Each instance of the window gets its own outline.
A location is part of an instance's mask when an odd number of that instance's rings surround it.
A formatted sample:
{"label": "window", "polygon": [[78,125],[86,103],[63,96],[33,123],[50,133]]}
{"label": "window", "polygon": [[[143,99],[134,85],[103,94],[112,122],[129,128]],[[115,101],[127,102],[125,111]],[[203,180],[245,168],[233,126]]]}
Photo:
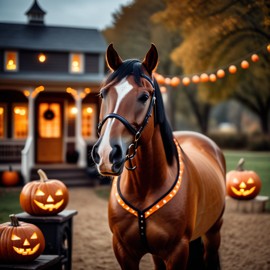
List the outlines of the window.
{"label": "window", "polygon": [[27,105],[22,105],[18,104],[13,107],[13,137],[16,139],[26,139],[26,138],[28,134],[28,110]]}
{"label": "window", "polygon": [[0,138],[4,138],[5,136],[5,113],[6,115],[5,107],[2,105],[0,105]]}
{"label": "window", "polygon": [[96,123],[95,121],[96,117],[96,109],[95,105],[91,104],[83,104],[82,109],[82,135],[85,139],[89,139],[95,135],[95,131]]}
{"label": "window", "polygon": [[17,52],[13,51],[6,51],[5,54],[5,71],[17,71],[18,69],[18,57]]}
{"label": "window", "polygon": [[73,73],[83,73],[84,71],[84,59],[83,54],[71,54],[70,57],[70,72]]}

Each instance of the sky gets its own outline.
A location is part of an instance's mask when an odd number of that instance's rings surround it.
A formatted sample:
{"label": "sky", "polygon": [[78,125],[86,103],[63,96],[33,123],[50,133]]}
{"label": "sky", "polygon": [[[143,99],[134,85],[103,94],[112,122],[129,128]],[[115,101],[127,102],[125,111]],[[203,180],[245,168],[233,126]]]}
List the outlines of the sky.
{"label": "sky", "polygon": [[[121,5],[126,5],[132,2],[132,0],[38,0],[40,7],[46,12],[45,19],[45,24],[49,25],[70,26],[92,28],[97,28],[101,30],[112,24],[112,14],[116,11],[120,10]],[[27,23],[27,18],[24,13],[31,7],[34,0],[0,0],[0,22],[23,23]]]}

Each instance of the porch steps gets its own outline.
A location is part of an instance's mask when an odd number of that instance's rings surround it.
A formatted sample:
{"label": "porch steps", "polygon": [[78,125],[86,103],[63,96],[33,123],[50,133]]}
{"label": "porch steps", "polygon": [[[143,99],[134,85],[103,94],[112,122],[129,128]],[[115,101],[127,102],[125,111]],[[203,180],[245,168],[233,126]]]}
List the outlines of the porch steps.
{"label": "porch steps", "polygon": [[71,165],[65,166],[65,164],[59,164],[58,167],[55,163],[54,165],[36,165],[33,169],[32,167],[30,179],[31,181],[40,179],[39,178],[38,172],[37,174],[38,169],[42,169],[47,175],[48,179],[54,179],[61,180],[65,185],[69,187],[84,186],[94,186],[100,184],[100,177],[96,174],[92,173],[87,170],[87,168],[80,168],[74,165],[74,166]]}

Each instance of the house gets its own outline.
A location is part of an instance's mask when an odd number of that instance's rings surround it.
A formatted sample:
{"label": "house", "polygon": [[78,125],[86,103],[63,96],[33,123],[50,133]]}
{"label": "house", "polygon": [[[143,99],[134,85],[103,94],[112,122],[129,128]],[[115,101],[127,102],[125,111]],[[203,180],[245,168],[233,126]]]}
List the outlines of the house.
{"label": "house", "polygon": [[64,164],[74,161],[79,168],[87,168],[87,146],[91,146],[97,139],[96,129],[99,112],[99,101],[98,94],[100,83],[104,79],[106,42],[100,31],[96,29],[50,26],[45,24],[44,18],[46,14],[35,0],[30,9],[25,13],[28,18],[28,23],[24,24],[12,23],[0,23],[0,166],[4,164],[12,164],[20,170],[25,182],[29,181],[31,169],[37,165],[50,164]]}

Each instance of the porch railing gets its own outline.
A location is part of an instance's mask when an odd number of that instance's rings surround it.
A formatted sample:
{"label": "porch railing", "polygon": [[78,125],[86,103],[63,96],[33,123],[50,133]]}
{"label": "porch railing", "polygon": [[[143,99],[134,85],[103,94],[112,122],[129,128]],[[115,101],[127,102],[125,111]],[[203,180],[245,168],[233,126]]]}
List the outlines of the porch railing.
{"label": "porch railing", "polygon": [[1,140],[0,143],[0,163],[19,163],[21,160],[21,152],[24,146],[25,142],[26,141],[10,140]]}
{"label": "porch railing", "polygon": [[24,178],[25,183],[29,182],[30,178],[30,171],[33,165],[33,139],[32,137],[28,137],[28,138],[26,141],[25,147],[24,148],[21,152],[21,172]]}

